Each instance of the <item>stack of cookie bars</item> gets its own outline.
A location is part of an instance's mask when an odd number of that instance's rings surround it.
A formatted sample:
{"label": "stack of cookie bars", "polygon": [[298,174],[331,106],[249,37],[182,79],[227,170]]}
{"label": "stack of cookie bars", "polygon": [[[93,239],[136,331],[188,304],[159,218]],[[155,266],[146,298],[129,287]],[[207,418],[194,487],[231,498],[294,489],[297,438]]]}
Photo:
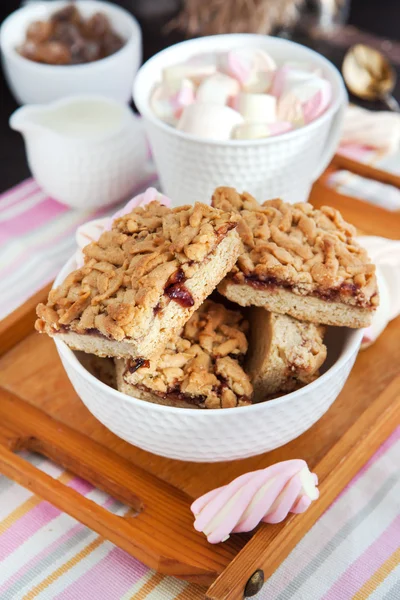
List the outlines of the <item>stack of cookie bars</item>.
{"label": "stack of cookie bars", "polygon": [[171,209],[154,202],[115,220],[110,230],[84,248],[85,266],[72,272],[59,287],[50,292],[47,303],[38,305],[36,329],[63,340],[71,349],[115,359],[117,388],[122,392],[147,401],[186,408],[227,408],[252,404],[284,394],[313,381],[318,375],[327,353],[323,340],[326,325],[358,328],[368,326],[379,301],[374,266],[354,239],[355,231],[336,210],[326,207],[316,210],[309,204],[289,205],[280,200],[270,200],[261,205],[247,193],[240,194],[232,188],[220,187],[213,194],[211,206],[201,203]]}

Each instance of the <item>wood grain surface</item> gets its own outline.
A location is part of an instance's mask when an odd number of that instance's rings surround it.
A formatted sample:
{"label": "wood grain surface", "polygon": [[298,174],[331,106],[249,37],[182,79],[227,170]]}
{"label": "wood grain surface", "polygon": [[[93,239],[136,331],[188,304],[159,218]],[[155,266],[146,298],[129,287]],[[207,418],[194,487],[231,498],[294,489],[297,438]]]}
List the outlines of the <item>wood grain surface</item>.
{"label": "wood grain surface", "polygon": [[[256,569],[263,569],[266,578],[270,575],[363,464],[390,433],[399,420],[400,376],[400,318],[392,322],[374,345],[361,353],[341,394],[326,414],[306,433],[283,447],[269,453],[245,460],[221,464],[183,463],[149,454],[119,439],[96,420],[80,401],[66,376],[52,340],[33,331],[34,306],[47,293],[45,289],[0,324],[0,471],[70,514],[148,565],[166,573],[211,586],[207,598],[218,600],[242,597],[245,584]],[[204,536],[193,529],[193,518],[189,509],[192,499],[248,471],[266,467],[275,462],[302,457],[320,477],[321,497],[304,515],[291,517],[283,524],[260,527],[254,535],[235,535],[224,544],[209,545]],[[43,454],[131,507],[128,517],[115,516],[40,471],[15,453],[20,448],[27,448]],[[341,209],[344,217],[368,233],[400,238],[400,226],[392,214],[359,201],[340,196],[320,182],[313,187],[312,200],[315,205],[329,204]]]}

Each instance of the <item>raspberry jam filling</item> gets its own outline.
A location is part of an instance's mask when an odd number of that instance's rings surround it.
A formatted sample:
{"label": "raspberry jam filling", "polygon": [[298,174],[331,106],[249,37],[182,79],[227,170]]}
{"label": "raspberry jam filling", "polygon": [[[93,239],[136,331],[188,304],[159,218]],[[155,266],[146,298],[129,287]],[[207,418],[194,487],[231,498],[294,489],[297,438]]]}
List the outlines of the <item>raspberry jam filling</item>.
{"label": "raspberry jam filling", "polygon": [[[178,386],[173,388],[168,389],[166,392],[161,392],[150,388],[142,384],[136,384],[134,387],[146,392],[149,392],[163,399],[167,399],[170,401],[182,401],[196,406],[205,402],[206,396],[199,395],[195,396],[183,393]],[[242,404],[252,404],[251,399],[246,396],[238,397],[238,401]],[[223,387],[223,383],[218,391],[219,396],[221,397]]]}
{"label": "raspberry jam filling", "polygon": [[[308,296],[316,297],[328,302],[341,301],[346,297],[353,298],[355,305],[361,308],[366,308],[372,305],[370,301],[358,296],[361,291],[360,287],[353,283],[343,282],[339,287],[323,290],[314,290],[307,293]],[[244,276],[244,282],[255,289],[262,290],[272,290],[278,288],[283,288],[296,293],[296,286],[284,281],[281,281],[273,277],[269,277],[265,279],[261,280],[257,276],[240,274],[239,277],[233,275],[232,280],[236,283],[242,284]]]}
{"label": "raspberry jam filling", "polygon": [[134,373],[140,368],[149,368],[150,366],[150,361],[146,359],[139,357],[135,359],[129,359],[127,362],[127,369],[130,373]]}
{"label": "raspberry jam filling", "polygon": [[194,300],[191,294],[188,289],[183,285],[186,280],[185,274],[182,269],[178,269],[168,280],[165,288],[164,293],[167,297],[176,302],[183,308],[188,308],[194,306]]}

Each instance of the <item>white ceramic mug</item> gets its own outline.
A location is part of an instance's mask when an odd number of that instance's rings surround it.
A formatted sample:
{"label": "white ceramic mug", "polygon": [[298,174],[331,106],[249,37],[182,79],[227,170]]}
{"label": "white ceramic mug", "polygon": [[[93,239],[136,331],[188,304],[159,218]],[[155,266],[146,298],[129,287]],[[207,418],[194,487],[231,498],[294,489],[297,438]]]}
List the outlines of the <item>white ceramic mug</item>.
{"label": "white ceramic mug", "polygon": [[[189,40],[163,50],[145,63],[140,69],[134,82],[133,95],[137,107],[143,118],[164,192],[178,204],[192,203],[197,200],[208,202],[214,189],[221,185],[229,185],[250,192],[260,201],[278,196],[291,203],[307,200],[312,183],[319,177],[329,163],[339,142],[341,125],[347,100],[346,92],[340,73],[327,59],[310,49],[290,41],[262,35],[244,34],[229,34]],[[291,61],[310,63],[321,69],[324,77],[331,83],[333,94],[331,104],[323,114],[310,124],[281,135],[264,139],[216,141],[204,139],[180,131],[166,124],[155,116],[150,106],[150,96],[155,84],[161,80],[162,71],[164,67],[180,63],[194,55],[216,51],[224,51],[238,47],[249,47],[265,49],[275,59],[278,65]]]}

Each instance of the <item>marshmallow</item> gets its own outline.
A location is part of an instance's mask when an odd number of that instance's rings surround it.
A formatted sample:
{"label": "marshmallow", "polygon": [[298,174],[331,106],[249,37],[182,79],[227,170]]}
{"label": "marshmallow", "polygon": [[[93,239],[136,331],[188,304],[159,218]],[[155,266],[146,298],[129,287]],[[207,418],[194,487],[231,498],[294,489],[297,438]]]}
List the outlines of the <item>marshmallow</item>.
{"label": "marshmallow", "polygon": [[304,117],[303,112],[302,105],[300,101],[293,93],[289,92],[290,93],[285,94],[279,99],[277,109],[277,116],[278,120],[291,122],[294,127],[299,127],[304,125]]}
{"label": "marshmallow", "polygon": [[291,122],[296,126],[300,126],[311,122],[321,115],[327,108],[331,100],[332,93],[330,82],[316,77],[306,82],[293,86],[290,91],[283,93],[278,102],[278,119]]}
{"label": "marshmallow", "polygon": [[300,100],[302,104],[305,123],[309,123],[317,118],[323,113],[331,102],[332,94],[331,84],[326,80],[315,77],[314,79],[297,86],[292,89],[292,93]]}
{"label": "marshmallow", "polygon": [[273,136],[285,133],[293,129],[291,123],[287,122],[277,122],[275,123],[245,123],[234,128],[232,135],[233,139],[259,139]]}
{"label": "marshmallow", "polygon": [[241,89],[237,80],[225,74],[218,72],[203,80],[198,89],[196,95],[196,102],[219,104],[223,105],[227,104],[229,98],[238,94]]}
{"label": "marshmallow", "polygon": [[243,122],[243,118],[238,112],[227,106],[209,103],[199,104],[196,103],[184,108],[182,115],[177,125],[177,129],[196,136],[212,140],[226,140],[230,139],[233,128]]}
{"label": "marshmallow", "polygon": [[269,54],[262,50],[258,49],[240,49],[232,50],[221,56],[221,68],[230,75],[238,80],[243,87],[255,85],[259,77],[259,72],[270,72],[276,70],[276,64]]}
{"label": "marshmallow", "polygon": [[274,96],[266,94],[254,94],[242,92],[238,95],[234,106],[247,122],[272,123],[276,121],[276,108],[277,102]]}
{"label": "marshmallow", "polygon": [[252,79],[248,83],[243,86],[243,91],[251,93],[268,93],[271,87],[274,77],[274,71],[258,71]]}
{"label": "marshmallow", "polygon": [[195,516],[194,529],[205,534],[209,543],[219,543],[227,540],[232,533],[250,532],[261,522],[274,524],[283,521],[290,513],[299,514],[308,509],[312,502],[318,499],[319,495],[317,475],[310,472],[306,462],[300,459],[295,459],[278,463],[264,469],[247,473],[236,478],[227,485],[210,491],[193,502],[191,509]]}
{"label": "marshmallow", "polygon": [[163,121],[172,125],[176,125],[177,121],[181,115],[183,108],[188,105],[193,103],[195,99],[194,88],[194,84],[188,79],[182,79],[180,85],[180,86],[174,94],[171,94],[169,88],[163,84],[159,84],[154,90],[150,101],[150,105],[154,113]]}
{"label": "marshmallow", "polygon": [[277,70],[276,70],[270,91],[271,94],[277,97],[281,96],[285,93],[292,91],[293,87],[313,80],[317,76],[312,72],[298,69],[294,69],[286,64]]}
{"label": "marshmallow", "polygon": [[289,68],[298,71],[304,71],[315,75],[319,77],[323,77],[323,73],[321,68],[317,66],[310,63],[297,61],[288,61],[284,64]]}
{"label": "marshmallow", "polygon": [[213,74],[217,71],[216,63],[208,59],[201,61],[201,56],[192,59],[182,64],[174,65],[164,68],[162,75],[163,82],[171,92],[177,92],[183,79],[191,79],[195,84],[199,84],[203,79]]}
{"label": "marshmallow", "polygon": [[188,79],[183,79],[180,88],[177,92],[171,99],[172,105],[174,109],[174,115],[179,118],[181,115],[183,108],[191,104],[195,101],[195,87],[192,81]]}

